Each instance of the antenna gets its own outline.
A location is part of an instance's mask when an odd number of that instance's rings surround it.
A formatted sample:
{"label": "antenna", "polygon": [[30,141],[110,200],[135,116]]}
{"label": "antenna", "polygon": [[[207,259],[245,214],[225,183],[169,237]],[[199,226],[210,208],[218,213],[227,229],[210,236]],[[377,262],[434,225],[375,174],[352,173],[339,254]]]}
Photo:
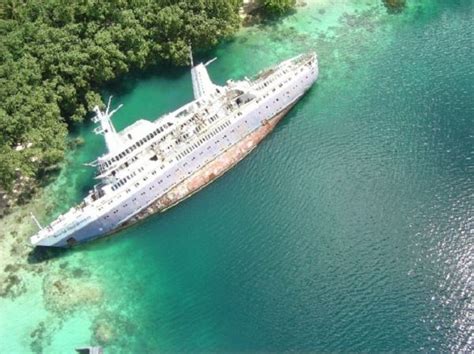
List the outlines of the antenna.
{"label": "antenna", "polygon": [[208,61],[203,65],[206,66],[207,66],[213,62],[218,58],[216,57],[214,57],[214,58]]}
{"label": "antenna", "polygon": [[106,110],[105,115],[109,116],[109,110],[111,102],[111,100],[113,96],[111,96],[113,95],[109,96],[108,102]]}
{"label": "antenna", "polygon": [[120,109],[124,105],[120,104],[115,110],[110,111],[112,96],[110,96],[106,107],[105,111],[101,111],[99,107],[97,106],[94,107],[94,111],[97,115],[92,119],[94,123],[100,123],[100,126],[96,127],[94,130],[95,133],[104,135],[107,147],[110,152],[119,149],[122,143],[111,120],[112,115]]}
{"label": "antenna", "polygon": [[109,112],[111,113],[107,115],[111,116],[121,108],[122,108],[123,104],[120,104],[116,109],[112,110],[112,112]]}
{"label": "antenna", "polygon": [[41,231],[43,228],[37,219],[31,211],[30,214],[30,215],[33,220]]}

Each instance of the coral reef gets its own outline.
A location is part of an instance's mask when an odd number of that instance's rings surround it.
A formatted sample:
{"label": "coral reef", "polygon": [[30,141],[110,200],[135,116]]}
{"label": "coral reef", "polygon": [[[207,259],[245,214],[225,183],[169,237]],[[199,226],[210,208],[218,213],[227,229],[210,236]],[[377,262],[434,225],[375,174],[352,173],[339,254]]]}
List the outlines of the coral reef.
{"label": "coral reef", "polygon": [[383,2],[389,13],[399,13],[403,11],[406,5],[406,0],[383,0]]}
{"label": "coral reef", "polygon": [[101,285],[96,281],[88,279],[69,277],[74,275],[65,276],[63,273],[58,274],[48,275],[45,278],[43,282],[43,291],[45,304],[47,309],[54,312],[63,314],[73,311],[82,306],[99,303],[103,297],[103,291]]}

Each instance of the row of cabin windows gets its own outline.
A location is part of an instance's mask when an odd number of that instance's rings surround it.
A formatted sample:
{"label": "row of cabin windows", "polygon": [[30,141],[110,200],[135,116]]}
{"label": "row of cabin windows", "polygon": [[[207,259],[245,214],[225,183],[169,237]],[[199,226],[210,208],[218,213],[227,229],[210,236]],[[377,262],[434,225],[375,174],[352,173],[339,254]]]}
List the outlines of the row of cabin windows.
{"label": "row of cabin windows", "polygon": [[[132,179],[132,178],[136,176],[137,172],[136,171],[134,172],[120,180],[119,181],[119,182],[113,185],[111,189],[114,191],[118,188],[126,183],[126,181],[128,181]],[[138,169],[138,172],[141,172],[145,169],[142,167]]]}
{"label": "row of cabin windows", "polygon": [[[290,93],[288,90],[286,93],[288,96],[288,98]],[[300,86],[297,85],[293,87],[294,89]],[[276,102],[279,102],[279,98],[276,98]],[[267,109],[270,107],[266,106],[266,110]],[[309,76],[306,76],[306,80],[308,77]],[[288,81],[291,79],[286,80]],[[265,97],[268,95],[263,96]],[[300,81],[303,82],[303,80]],[[261,114],[261,112],[258,113]],[[274,89],[273,91],[275,91]]]}
{"label": "row of cabin windows", "polygon": [[[263,85],[258,86],[258,89],[260,89],[267,86],[275,81],[283,75],[277,75],[276,78],[273,78],[264,82]],[[292,78],[291,76],[284,81],[285,83],[291,80]],[[287,72],[287,70],[285,70],[284,69],[283,74],[286,74]],[[281,83],[280,82],[279,87],[282,87],[283,85],[283,83]],[[300,71],[303,71],[303,69],[302,67]],[[273,88],[273,91],[275,91],[275,88]]]}
{"label": "row of cabin windows", "polygon": [[[213,136],[219,132],[227,126],[231,124],[229,120],[222,125],[218,127],[212,132],[207,136],[204,138],[204,140],[208,140],[210,136]],[[125,182],[131,178],[132,177],[128,176],[126,178],[120,181],[115,185],[111,189],[114,190],[125,183]],[[152,175],[156,175],[156,171],[152,171]],[[170,174],[166,176],[166,178],[170,178],[172,174]],[[161,184],[164,180],[160,180],[157,184]],[[150,190],[155,188],[155,186],[152,186],[148,189]],[[193,144],[194,148],[200,145],[197,144]],[[142,166],[139,170],[140,172],[144,170]],[[127,208],[128,203],[122,206]],[[135,186],[138,187],[140,183],[136,183]],[[149,178],[145,176],[144,181],[145,181]],[[114,214],[115,214],[119,211],[115,209]],[[141,195],[145,195],[145,192],[142,192]],[[188,174],[189,175],[193,172],[189,171]],[[203,139],[201,139],[200,141],[202,144]],[[136,175],[135,171],[132,176]],[[130,192],[130,189],[128,189],[127,192]],[[234,133],[235,129],[231,131]],[[225,138],[228,136],[226,135],[223,137]],[[230,143],[227,145],[229,146],[232,144]],[[183,165],[185,166],[188,164],[186,163]],[[137,199],[135,198],[132,200],[134,201]],[[219,143],[219,139],[218,141],[215,143]],[[107,219],[110,216],[106,216]],[[210,149],[210,146],[207,148]],[[192,151],[193,149],[189,150]],[[199,164],[198,169],[200,166]],[[195,159],[194,157],[193,160]]]}
{"label": "row of cabin windows", "polygon": [[[218,127],[212,132],[207,135],[204,138],[200,139],[199,143],[194,143],[192,147],[188,148],[185,152],[180,154],[179,157],[181,158],[183,157],[192,151],[199,146],[199,144],[204,142],[205,141],[206,141],[211,137],[222,131],[225,127],[229,126],[231,123],[230,121],[226,121],[225,123]],[[132,177],[136,175],[135,171],[131,176],[128,176],[120,181],[112,187],[112,190],[115,190],[124,184],[125,184],[126,181],[131,179]],[[140,169],[139,167],[139,172],[143,171],[144,169],[142,166]],[[153,171],[151,175],[155,175],[157,171]],[[149,178],[145,176],[144,181],[145,181]],[[136,183],[135,186],[138,187],[139,183]],[[216,144],[220,142],[221,141],[217,141]],[[207,148],[210,149],[210,146]],[[268,110],[268,105],[267,108]],[[152,133],[153,134],[156,132]],[[163,167],[162,165],[161,168]]]}
{"label": "row of cabin windows", "polygon": [[[160,126],[154,131],[146,136],[124,151],[113,157],[108,161],[105,164],[106,167],[110,166],[113,162],[117,161],[124,157],[131,152],[160,133],[164,131],[165,127],[165,126]],[[169,127],[170,126],[174,124],[170,122],[169,122],[168,122],[166,126]],[[129,138],[131,138],[131,136],[129,133]]]}
{"label": "row of cabin windows", "polygon": [[230,125],[231,123],[230,121],[226,121],[225,123],[219,126],[211,132],[207,134],[203,139],[202,137],[199,141],[188,148],[183,152],[179,154],[178,155],[178,160],[179,160],[200,146],[201,144],[217,134],[217,133],[221,131],[226,127]]}

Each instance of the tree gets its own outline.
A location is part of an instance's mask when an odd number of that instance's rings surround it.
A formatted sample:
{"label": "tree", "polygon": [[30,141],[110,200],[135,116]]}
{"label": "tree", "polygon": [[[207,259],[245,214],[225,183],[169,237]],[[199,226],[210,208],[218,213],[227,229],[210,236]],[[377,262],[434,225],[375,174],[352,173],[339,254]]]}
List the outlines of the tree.
{"label": "tree", "polygon": [[271,15],[278,16],[284,14],[295,8],[296,2],[296,0],[258,0],[261,4],[263,7],[264,11]]}
{"label": "tree", "polygon": [[38,177],[51,166],[61,161],[64,155],[67,128],[83,120],[94,105],[102,103],[98,93],[105,83],[117,78],[132,70],[164,62],[180,65],[188,64],[188,48],[190,44],[197,50],[203,50],[215,45],[221,40],[232,35],[238,29],[240,22],[238,11],[242,0],[168,0],[154,1],[142,0],[126,1],[120,0],[68,2],[64,0],[4,0],[0,7],[0,188],[10,189],[19,175]]}

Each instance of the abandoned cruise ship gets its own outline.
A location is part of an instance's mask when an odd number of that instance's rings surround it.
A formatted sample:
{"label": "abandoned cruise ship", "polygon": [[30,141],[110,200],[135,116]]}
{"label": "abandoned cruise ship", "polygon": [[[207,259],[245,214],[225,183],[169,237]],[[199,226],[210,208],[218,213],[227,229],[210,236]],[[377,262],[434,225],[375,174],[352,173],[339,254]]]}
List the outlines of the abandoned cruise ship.
{"label": "abandoned cruise ship", "polygon": [[275,126],[279,121],[315,82],[318,76],[318,62],[315,52],[297,56],[259,73],[254,78],[227,82],[225,86],[218,86],[211,81],[206,68],[209,63],[193,65],[191,71],[194,100],[182,107],[153,121],[139,120],[119,133],[115,129],[110,117],[122,106],[110,112],[110,98],[105,112],[96,107],[93,122],[101,124],[93,131],[104,136],[107,152],[92,163],[97,169],[96,178],[100,181],[80,204],[74,207],[44,228],[36,221],[40,230],[30,239],[33,246],[69,247],[113,232],[131,224],[153,213],[163,211],[183,200],[213,181],[245,157]]}

